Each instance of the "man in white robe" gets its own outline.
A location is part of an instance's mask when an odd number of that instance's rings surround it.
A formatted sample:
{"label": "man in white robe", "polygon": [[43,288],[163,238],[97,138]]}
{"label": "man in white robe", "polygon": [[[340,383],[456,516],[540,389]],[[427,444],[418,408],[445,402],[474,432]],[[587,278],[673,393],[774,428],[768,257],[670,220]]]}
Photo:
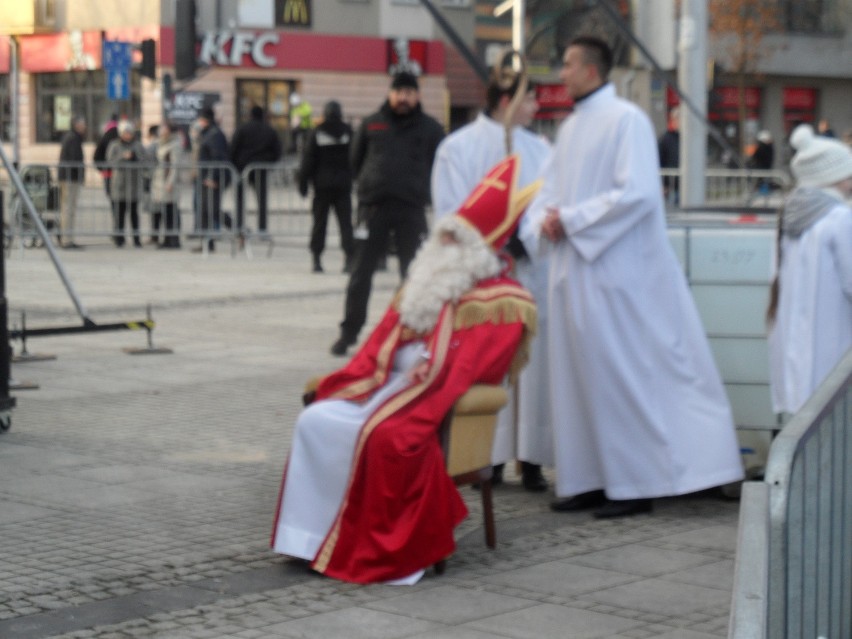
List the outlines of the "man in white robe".
{"label": "man in white robe", "polygon": [[667,239],[655,137],[649,118],[633,104],[616,96],[614,86],[606,81],[613,62],[610,48],[600,39],[583,35],[566,48],[560,77],[575,102],[575,111],[559,128],[554,150],[543,170],[544,186],[528,212],[531,221],[522,237],[530,253],[540,250],[549,255],[548,332],[551,392],[556,454],[556,500],[550,506],[555,511],[570,511],[596,507],[595,517],[616,517],[651,511],[654,497],[684,494],[737,481],[744,476],[730,406],[682,270]]}
{"label": "man in white robe", "polygon": [[778,238],[778,267],[768,314],[769,323],[770,382],[773,411],[792,415],[798,411],[852,345],[852,209],[848,203],[852,195],[852,151],[842,142],[815,135],[811,125],[801,125],[790,135],[790,143],[797,151],[790,163],[798,186],[787,198],[779,215]]}
{"label": "man in white robe", "polygon": [[[511,152],[522,158],[518,184],[522,188],[537,179],[540,169],[550,150],[550,145],[544,138],[527,130],[539,108],[534,88],[528,88],[514,112],[510,114],[510,104],[519,86],[520,75],[510,67],[495,65],[486,90],[486,109],[472,122],[449,135],[439,145],[432,171],[431,187],[434,216],[439,219],[457,210],[470,192],[494,165],[507,155],[505,123],[508,117],[511,127]],[[504,464],[513,458],[521,461],[522,483],[525,489],[535,492],[545,491],[548,487],[541,470],[541,466],[553,466],[552,430],[547,378],[546,315],[545,307],[547,260],[538,260],[534,265],[516,239],[506,247],[516,260],[514,276],[532,293],[538,307],[538,330],[530,348],[530,360],[519,378],[517,397],[511,391],[509,404],[499,413],[492,455],[494,467],[493,482],[501,483]]]}

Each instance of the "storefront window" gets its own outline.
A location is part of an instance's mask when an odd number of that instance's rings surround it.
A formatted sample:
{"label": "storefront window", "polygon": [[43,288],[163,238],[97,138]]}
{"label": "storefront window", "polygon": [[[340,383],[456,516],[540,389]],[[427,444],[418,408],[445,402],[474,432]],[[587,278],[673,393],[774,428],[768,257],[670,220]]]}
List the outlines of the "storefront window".
{"label": "storefront window", "polygon": [[237,95],[236,126],[241,125],[249,120],[252,107],[257,105],[264,109],[268,122],[278,133],[286,149],[289,141],[290,117],[290,96],[297,92],[297,82],[290,80],[237,80]]}
{"label": "storefront window", "polygon": [[87,135],[88,141],[95,142],[100,136],[104,124],[115,114],[136,119],[140,113],[140,80],[137,72],[130,72],[131,100],[115,101],[107,99],[104,71],[79,71],[81,72],[45,73],[36,75],[36,102],[37,106],[36,141],[42,143],[60,141],[65,132],[69,130],[72,116],[79,114],[85,117],[89,125]]}

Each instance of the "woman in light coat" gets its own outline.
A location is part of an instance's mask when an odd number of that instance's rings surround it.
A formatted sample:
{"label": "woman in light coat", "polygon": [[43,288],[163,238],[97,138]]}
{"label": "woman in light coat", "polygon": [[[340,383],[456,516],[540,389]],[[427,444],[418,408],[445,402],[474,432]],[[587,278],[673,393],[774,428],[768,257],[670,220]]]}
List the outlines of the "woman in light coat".
{"label": "woman in light coat", "polygon": [[151,204],[162,216],[164,224],[164,239],[160,247],[166,249],[173,249],[180,248],[180,224],[178,208],[179,191],[177,178],[180,161],[182,157],[182,146],[179,133],[175,131],[172,124],[164,121],[159,128],[159,140],[155,157],[156,163],[151,184]]}

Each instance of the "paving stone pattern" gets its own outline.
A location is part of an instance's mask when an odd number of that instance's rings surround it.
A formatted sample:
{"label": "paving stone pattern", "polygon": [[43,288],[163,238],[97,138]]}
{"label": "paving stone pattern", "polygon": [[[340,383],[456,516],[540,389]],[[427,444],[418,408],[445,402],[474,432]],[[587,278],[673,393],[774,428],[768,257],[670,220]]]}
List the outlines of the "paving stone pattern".
{"label": "paving stone pattern", "polygon": [[[458,528],[458,549],[441,577],[430,572],[414,587],[356,586],[317,576],[300,563],[269,552],[268,541],[279,484],[304,381],[342,363],[327,353],[340,319],[345,282],[339,250],[329,249],[327,275],[311,275],[307,249],[277,248],[269,258],[258,249],[252,258],[224,250],[205,257],[187,251],[119,250],[104,244],[59,254],[90,316],[101,322],[144,318],[146,304],[153,304],[155,346],[171,347],[173,354],[128,355],[122,348],[145,346],[145,334],[127,331],[31,339],[28,354],[51,353],[58,359],[13,363],[13,382],[34,381],[39,389],[16,391],[11,430],[0,435],[0,633],[3,639],[234,638],[448,638],[525,637],[706,639],[726,636],[739,505],[708,494],[658,500],[654,513],[626,520],[596,521],[587,514],[554,514],[547,507],[553,493],[531,494],[520,489],[513,467],[495,494],[498,546],[493,552],[484,546],[478,493],[468,487],[461,489],[472,515]],[[79,322],[44,250],[11,251],[5,263],[11,326],[25,309],[29,327]],[[370,319],[377,320],[398,279],[392,271],[377,274]]]}

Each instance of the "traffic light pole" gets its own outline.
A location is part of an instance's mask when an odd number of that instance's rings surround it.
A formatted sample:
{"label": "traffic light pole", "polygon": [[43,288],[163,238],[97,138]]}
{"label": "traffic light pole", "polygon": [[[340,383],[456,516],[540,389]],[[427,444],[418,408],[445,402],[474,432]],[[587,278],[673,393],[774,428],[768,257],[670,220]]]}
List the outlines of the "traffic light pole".
{"label": "traffic light pole", "polygon": [[[5,292],[5,251],[0,249],[0,432],[7,430],[11,424],[10,412],[16,402],[15,397],[9,397],[11,352],[9,344],[8,323],[8,307]],[[3,193],[0,191],[0,228],[5,228],[5,219]]]}

